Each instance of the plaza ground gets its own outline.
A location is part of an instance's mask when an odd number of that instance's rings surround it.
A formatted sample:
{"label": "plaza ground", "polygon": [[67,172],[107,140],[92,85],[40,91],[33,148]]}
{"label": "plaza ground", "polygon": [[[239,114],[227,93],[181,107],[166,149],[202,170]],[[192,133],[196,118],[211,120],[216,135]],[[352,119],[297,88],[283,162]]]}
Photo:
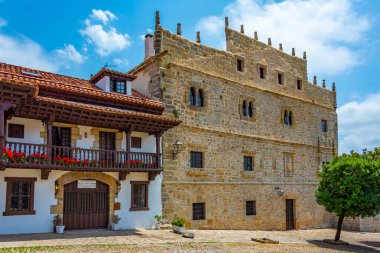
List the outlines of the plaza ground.
{"label": "plaza ground", "polygon": [[[294,230],[290,231],[258,231],[236,230],[191,230],[195,235],[195,239],[187,239],[168,230],[148,230],[142,229],[138,230],[115,231],[103,230],[69,231],[62,235],[50,233],[42,234],[14,235],[0,235],[0,253],[7,252],[125,252],[380,252],[380,233],[366,233],[347,231],[343,231],[341,238],[350,244],[345,246],[330,245],[322,242],[323,239],[335,237],[335,229]],[[264,237],[279,241],[281,244],[262,244],[250,241],[252,237],[260,238]]]}

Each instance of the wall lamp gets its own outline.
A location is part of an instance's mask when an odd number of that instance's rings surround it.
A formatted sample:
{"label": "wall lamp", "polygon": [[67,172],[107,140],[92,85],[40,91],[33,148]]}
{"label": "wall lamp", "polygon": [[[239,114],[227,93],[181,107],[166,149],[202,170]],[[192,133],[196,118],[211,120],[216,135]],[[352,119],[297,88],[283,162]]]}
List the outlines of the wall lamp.
{"label": "wall lamp", "polygon": [[117,195],[119,193],[121,189],[121,185],[120,181],[116,181],[117,191]]}
{"label": "wall lamp", "polygon": [[285,190],[279,187],[277,187],[274,189],[278,191],[277,192],[280,197],[284,195],[285,194]]}
{"label": "wall lamp", "polygon": [[178,139],[173,145],[173,159],[176,159],[176,157],[181,151],[183,143],[181,143]]}
{"label": "wall lamp", "polygon": [[54,186],[55,191],[55,195],[57,195],[60,189],[60,185],[57,179],[55,182],[55,188]]}

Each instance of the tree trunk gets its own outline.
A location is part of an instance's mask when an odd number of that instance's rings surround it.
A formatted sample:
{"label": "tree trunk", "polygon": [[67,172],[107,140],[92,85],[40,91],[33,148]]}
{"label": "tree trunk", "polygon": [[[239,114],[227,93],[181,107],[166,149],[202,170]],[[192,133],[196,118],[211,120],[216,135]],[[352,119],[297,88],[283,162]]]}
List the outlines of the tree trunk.
{"label": "tree trunk", "polygon": [[344,214],[340,214],[339,218],[338,223],[337,229],[335,237],[335,241],[339,241],[340,239],[340,238],[342,227],[344,216]]}

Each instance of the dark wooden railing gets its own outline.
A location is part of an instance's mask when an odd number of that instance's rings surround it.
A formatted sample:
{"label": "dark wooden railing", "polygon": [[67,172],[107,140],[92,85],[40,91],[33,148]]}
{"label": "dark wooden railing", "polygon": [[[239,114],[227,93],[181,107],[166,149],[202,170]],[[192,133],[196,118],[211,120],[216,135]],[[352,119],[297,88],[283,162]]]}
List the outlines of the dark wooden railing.
{"label": "dark wooden railing", "polygon": [[131,152],[107,150],[100,150],[76,148],[57,146],[51,146],[40,144],[34,144],[11,142],[6,142],[3,151],[3,157],[5,162],[10,166],[30,168],[73,169],[88,170],[122,171],[156,171],[161,169],[161,160],[162,154],[138,152]]}

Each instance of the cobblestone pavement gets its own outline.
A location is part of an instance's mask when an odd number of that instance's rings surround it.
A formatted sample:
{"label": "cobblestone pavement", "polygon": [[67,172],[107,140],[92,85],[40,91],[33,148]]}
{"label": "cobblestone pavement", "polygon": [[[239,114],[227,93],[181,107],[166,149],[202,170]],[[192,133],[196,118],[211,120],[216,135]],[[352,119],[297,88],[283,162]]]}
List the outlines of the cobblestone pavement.
{"label": "cobblestone pavement", "polygon": [[[351,252],[380,252],[380,233],[366,233],[343,231],[341,239],[351,244],[347,246],[332,246],[321,241],[325,238],[334,238],[335,230],[331,229],[298,230],[290,231],[262,231],[232,230],[191,230],[195,235],[195,239],[186,239],[168,230],[148,230],[142,229],[140,230],[112,231],[106,230],[69,231],[62,235],[52,234],[54,233],[19,235],[6,235],[0,236],[0,253],[5,252],[16,252],[20,251],[25,252],[86,252]],[[256,243],[251,241],[251,237],[260,238],[266,237],[281,242],[277,245],[271,245]],[[8,249],[11,247],[35,247],[31,248]]]}

